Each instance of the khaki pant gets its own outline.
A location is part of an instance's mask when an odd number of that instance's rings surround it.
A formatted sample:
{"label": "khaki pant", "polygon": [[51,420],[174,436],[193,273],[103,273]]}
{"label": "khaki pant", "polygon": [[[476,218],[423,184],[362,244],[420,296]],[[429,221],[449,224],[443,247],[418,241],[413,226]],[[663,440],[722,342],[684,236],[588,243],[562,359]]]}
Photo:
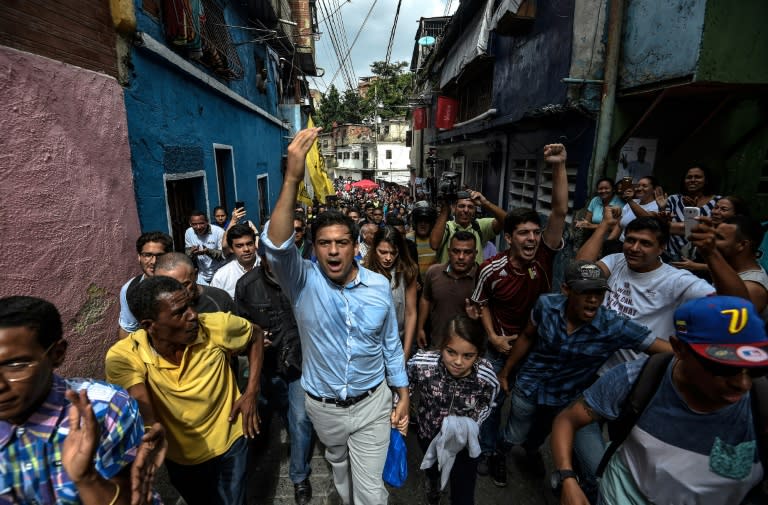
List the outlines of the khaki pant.
{"label": "khaki pant", "polygon": [[392,409],[392,393],[385,383],[377,388],[374,394],[354,405],[346,408],[320,402],[305,395],[306,410],[315,428],[318,438],[326,447],[325,456],[332,468],[335,487],[345,505],[383,505],[387,503],[388,493],[382,479],[382,474],[390,438],[390,416]]}

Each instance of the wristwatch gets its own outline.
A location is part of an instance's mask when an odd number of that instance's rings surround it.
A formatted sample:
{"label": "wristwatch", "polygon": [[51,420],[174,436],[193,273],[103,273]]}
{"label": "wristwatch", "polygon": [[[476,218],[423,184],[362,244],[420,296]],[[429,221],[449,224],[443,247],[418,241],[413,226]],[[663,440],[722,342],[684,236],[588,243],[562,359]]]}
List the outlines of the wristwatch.
{"label": "wristwatch", "polygon": [[550,476],[550,485],[553,490],[559,492],[561,488],[564,481],[569,478],[574,478],[578,482],[580,481],[576,472],[570,469],[564,469],[562,470],[555,470]]}

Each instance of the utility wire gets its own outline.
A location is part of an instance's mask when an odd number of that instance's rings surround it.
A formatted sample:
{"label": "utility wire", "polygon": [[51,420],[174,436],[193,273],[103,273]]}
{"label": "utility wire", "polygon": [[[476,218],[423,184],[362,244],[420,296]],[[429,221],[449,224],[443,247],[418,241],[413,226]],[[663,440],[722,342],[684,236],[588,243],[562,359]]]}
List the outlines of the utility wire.
{"label": "utility wire", "polygon": [[[373,0],[372,4],[361,25],[352,43],[352,45],[349,51],[345,57],[345,61],[350,58],[351,54],[351,50],[355,45],[362,31],[372,12],[372,11],[376,4],[378,0]],[[338,69],[332,78],[331,81],[332,83],[338,73]]]}
{"label": "utility wire", "polygon": [[344,67],[343,63],[344,59],[340,48],[340,44],[338,39],[336,26],[334,25],[332,16],[330,14],[327,5],[322,1],[318,2],[325,15],[325,21],[328,34],[340,68],[343,70],[342,75],[348,88],[353,88],[353,83],[349,74]]}
{"label": "utility wire", "polygon": [[[342,54],[350,54],[350,49],[348,43],[347,31],[345,27],[343,17],[337,12],[334,17],[339,28],[338,33],[343,34],[340,38]],[[356,88],[358,80],[353,67],[351,61],[345,64],[345,68],[349,73],[353,86],[351,87]],[[339,0],[334,0],[337,6],[339,6]]]}
{"label": "utility wire", "polygon": [[385,71],[389,64],[393,45],[401,6],[403,0],[398,0],[398,3],[394,20],[388,44],[385,61]]}

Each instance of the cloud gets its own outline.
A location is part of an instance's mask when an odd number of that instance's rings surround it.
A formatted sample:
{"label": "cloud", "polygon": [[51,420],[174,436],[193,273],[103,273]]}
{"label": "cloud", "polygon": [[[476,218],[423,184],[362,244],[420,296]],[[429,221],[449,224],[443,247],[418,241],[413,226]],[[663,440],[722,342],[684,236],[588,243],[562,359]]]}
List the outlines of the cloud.
{"label": "cloud", "polygon": [[[326,10],[331,13],[338,6],[346,34],[346,46],[350,47],[372,5],[375,0],[318,0],[325,6],[325,10],[318,5],[318,18],[320,22],[321,40],[316,43],[316,52],[317,66],[325,69],[324,79],[314,79],[315,85],[322,91],[331,84],[331,80],[339,67],[338,58],[335,53],[331,41],[331,28],[324,19]],[[377,0],[374,7],[351,52],[351,64],[356,78],[371,75],[370,63],[385,60],[388,43],[397,6],[397,0]],[[390,61],[405,61],[410,64],[418,22],[421,17],[444,16],[446,5],[450,4],[450,14],[458,7],[460,0],[402,0]],[[346,83],[340,71],[333,82],[340,89],[346,89]],[[341,37],[341,28],[338,24],[333,27],[335,32]]]}

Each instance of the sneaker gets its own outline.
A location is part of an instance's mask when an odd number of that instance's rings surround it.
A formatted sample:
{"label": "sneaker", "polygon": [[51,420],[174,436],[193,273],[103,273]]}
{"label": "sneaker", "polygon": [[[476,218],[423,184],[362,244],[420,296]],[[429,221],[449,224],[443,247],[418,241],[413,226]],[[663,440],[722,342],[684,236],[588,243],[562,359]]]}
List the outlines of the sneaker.
{"label": "sneaker", "polygon": [[538,479],[543,479],[546,474],[546,468],[539,450],[534,451],[526,451],[525,463],[524,466],[526,473]]}
{"label": "sneaker", "polygon": [[489,473],[489,454],[483,453],[480,457],[478,462],[477,469],[477,474],[481,476],[487,476]]}
{"label": "sneaker", "polygon": [[439,479],[433,479],[427,478],[426,495],[427,505],[439,505],[441,496],[440,485]]}
{"label": "sneaker", "polygon": [[498,487],[506,487],[507,483],[507,477],[506,456],[503,454],[495,454],[490,457],[489,464],[490,473],[493,483]]}
{"label": "sneaker", "polygon": [[312,489],[311,484],[308,478],[298,484],[294,484],[294,497],[296,505],[306,505],[310,503],[312,496]]}

